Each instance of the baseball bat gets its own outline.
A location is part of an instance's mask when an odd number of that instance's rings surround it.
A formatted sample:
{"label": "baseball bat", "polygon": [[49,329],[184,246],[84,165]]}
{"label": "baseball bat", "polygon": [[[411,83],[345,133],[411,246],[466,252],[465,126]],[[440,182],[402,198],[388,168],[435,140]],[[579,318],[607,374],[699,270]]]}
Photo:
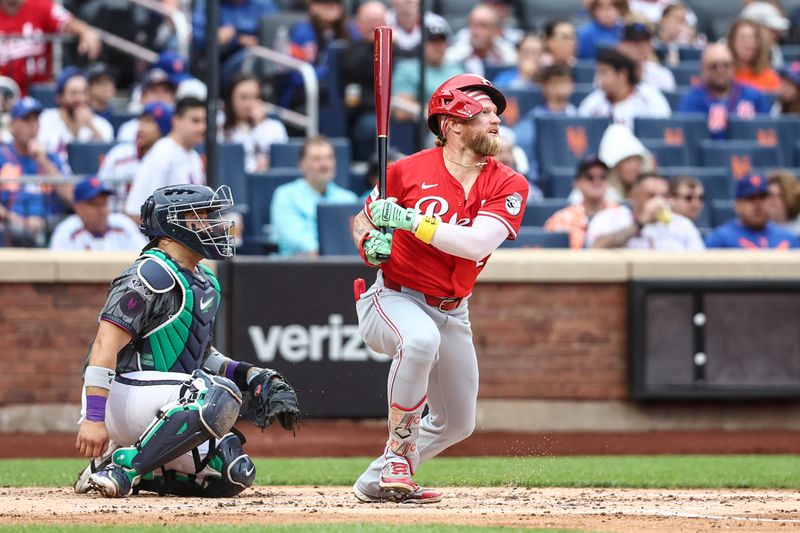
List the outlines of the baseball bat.
{"label": "baseball bat", "polygon": [[[388,141],[389,117],[391,93],[392,53],[392,29],[388,26],[379,26],[374,31],[374,79],[377,134],[379,192],[381,200],[386,198],[386,176]],[[381,232],[385,232],[385,228],[381,228]]]}

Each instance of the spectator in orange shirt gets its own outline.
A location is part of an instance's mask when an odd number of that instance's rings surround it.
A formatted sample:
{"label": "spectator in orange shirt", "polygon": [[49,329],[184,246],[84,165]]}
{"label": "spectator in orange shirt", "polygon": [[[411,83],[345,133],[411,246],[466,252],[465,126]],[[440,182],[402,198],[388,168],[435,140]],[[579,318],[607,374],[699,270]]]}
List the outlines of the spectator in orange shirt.
{"label": "spectator in orange shirt", "polygon": [[741,83],[749,85],[765,92],[779,92],[781,85],[779,75],[770,65],[770,50],[764,35],[765,30],[752,21],[739,18],[731,27],[728,33],[727,44],[734,60],[735,80]]}
{"label": "spectator in orange shirt", "polygon": [[595,156],[590,156],[579,163],[574,181],[574,188],[582,193],[583,200],[558,211],[551,216],[545,223],[544,228],[548,231],[566,231],[569,235],[570,249],[580,249],[584,248],[586,234],[591,218],[598,212],[610,207],[615,207],[616,204],[606,201],[605,196],[608,183],[608,166]]}

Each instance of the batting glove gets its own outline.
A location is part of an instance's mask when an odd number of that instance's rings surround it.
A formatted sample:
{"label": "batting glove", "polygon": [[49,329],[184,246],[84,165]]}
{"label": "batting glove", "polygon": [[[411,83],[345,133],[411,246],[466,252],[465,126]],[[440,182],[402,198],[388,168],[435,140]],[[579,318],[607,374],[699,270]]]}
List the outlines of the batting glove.
{"label": "batting glove", "polygon": [[384,234],[377,230],[371,230],[363,241],[363,250],[366,261],[372,265],[377,266],[388,260],[391,251],[392,241],[392,234]]}
{"label": "batting glove", "polygon": [[413,232],[413,228],[418,214],[413,208],[405,208],[397,204],[396,198],[389,198],[385,200],[380,199],[371,203],[370,210],[374,226],[402,229]]}

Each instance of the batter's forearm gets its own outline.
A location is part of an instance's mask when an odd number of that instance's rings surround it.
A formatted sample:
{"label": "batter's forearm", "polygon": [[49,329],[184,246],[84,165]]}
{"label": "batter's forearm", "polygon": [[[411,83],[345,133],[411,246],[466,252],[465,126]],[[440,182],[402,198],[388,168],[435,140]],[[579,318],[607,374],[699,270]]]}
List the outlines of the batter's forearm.
{"label": "batter's forearm", "polygon": [[354,218],[352,235],[357,248],[360,246],[361,240],[364,234],[376,228],[367,217],[363,210]]}

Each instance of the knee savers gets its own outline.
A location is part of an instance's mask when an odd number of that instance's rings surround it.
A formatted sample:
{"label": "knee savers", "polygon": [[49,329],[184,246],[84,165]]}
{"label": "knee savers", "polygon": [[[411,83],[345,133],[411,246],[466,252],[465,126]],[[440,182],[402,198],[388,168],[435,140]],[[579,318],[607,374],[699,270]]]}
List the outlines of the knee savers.
{"label": "knee savers", "polygon": [[237,495],[253,484],[255,477],[255,466],[250,458],[243,450],[243,443],[235,433],[229,433],[220,442],[216,451],[216,456],[220,458],[222,478],[211,481],[203,492],[206,497],[231,497]]}
{"label": "knee savers", "polygon": [[195,448],[205,441],[223,438],[237,420],[242,400],[238,387],[231,381],[223,377],[211,375],[197,369],[183,386],[185,390],[180,399],[163,407],[159,416],[143,434],[136,446],[138,453],[133,457],[131,466],[141,475],[146,474]]}

